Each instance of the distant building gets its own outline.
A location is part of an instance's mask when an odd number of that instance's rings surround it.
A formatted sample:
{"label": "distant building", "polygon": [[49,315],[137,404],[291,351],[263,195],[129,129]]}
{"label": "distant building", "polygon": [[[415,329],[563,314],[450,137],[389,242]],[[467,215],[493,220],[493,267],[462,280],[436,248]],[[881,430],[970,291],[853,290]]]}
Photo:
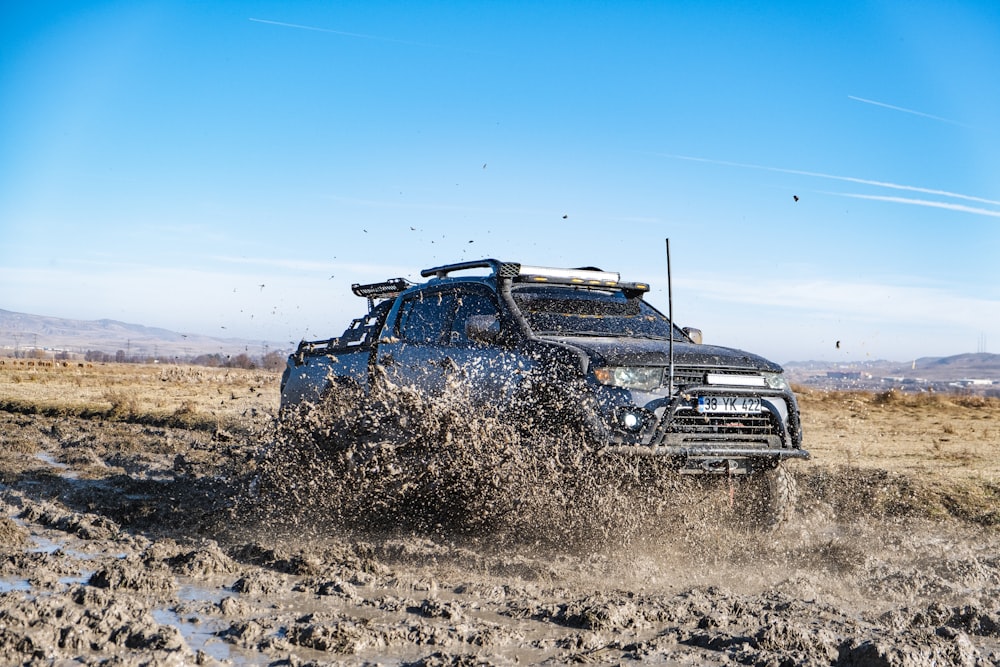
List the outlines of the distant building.
{"label": "distant building", "polygon": [[994,384],[994,381],[990,379],[959,379],[954,384],[964,387],[977,386],[989,386]]}
{"label": "distant building", "polygon": [[825,374],[828,379],[850,380],[860,380],[867,374],[857,371],[829,371]]}

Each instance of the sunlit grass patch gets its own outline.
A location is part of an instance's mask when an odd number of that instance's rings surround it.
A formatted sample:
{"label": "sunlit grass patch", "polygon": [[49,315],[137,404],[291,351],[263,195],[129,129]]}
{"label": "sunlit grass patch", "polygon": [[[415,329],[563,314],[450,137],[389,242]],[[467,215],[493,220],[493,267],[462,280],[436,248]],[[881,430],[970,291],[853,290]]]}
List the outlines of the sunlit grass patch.
{"label": "sunlit grass patch", "polygon": [[54,417],[68,416],[207,430],[229,427],[240,422],[248,415],[272,414],[277,411],[280,374],[270,371],[182,366],[127,364],[99,364],[86,366],[14,367],[6,365],[0,371],[0,410],[23,414],[41,414]]}

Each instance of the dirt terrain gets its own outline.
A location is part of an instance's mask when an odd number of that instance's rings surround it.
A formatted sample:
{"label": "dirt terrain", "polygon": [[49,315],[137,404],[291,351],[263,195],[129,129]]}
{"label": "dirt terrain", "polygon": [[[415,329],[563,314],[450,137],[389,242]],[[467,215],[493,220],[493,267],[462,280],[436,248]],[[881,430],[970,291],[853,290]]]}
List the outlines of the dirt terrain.
{"label": "dirt terrain", "polygon": [[357,411],[349,399],[298,416],[291,427],[276,423],[277,375],[259,372],[175,367],[113,366],[0,369],[0,663],[43,665],[319,665],[638,664],[679,665],[996,665],[1000,656],[1000,401],[972,397],[802,392],[806,444],[814,459],[790,465],[801,499],[788,523],[773,531],[751,526],[739,512],[739,485],[679,480],[652,467],[614,460],[598,466],[577,454],[572,433],[541,440],[529,452],[521,435],[501,420],[472,419],[461,404],[427,406],[414,396],[397,397],[408,410]]}

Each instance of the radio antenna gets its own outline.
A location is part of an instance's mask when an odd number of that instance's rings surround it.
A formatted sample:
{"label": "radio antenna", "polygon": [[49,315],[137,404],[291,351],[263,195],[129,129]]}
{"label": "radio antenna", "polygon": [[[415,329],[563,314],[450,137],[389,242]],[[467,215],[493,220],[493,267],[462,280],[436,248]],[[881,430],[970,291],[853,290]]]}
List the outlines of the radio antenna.
{"label": "radio antenna", "polygon": [[666,239],[667,278],[668,300],[669,338],[669,366],[668,371],[669,377],[668,384],[669,396],[673,396],[674,390],[674,325],[672,295],[671,258],[670,257],[670,245],[669,238]]}

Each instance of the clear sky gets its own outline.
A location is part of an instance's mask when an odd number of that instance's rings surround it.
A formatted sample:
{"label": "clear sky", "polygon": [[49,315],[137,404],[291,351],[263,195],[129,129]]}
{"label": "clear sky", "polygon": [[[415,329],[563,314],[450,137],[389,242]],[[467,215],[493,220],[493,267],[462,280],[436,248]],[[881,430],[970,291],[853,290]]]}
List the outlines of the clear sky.
{"label": "clear sky", "polygon": [[112,319],[187,332],[283,343],[335,335],[365,308],[349,285],[397,276],[418,279],[422,267],[484,257],[554,266],[596,265],[654,285],[649,301],[667,311],[665,239],[670,237],[675,320],[704,329],[706,342],[745,348],[777,361],[898,359],[1000,350],[1000,2],[377,2],[135,2],[4,2],[0,15],[0,309],[76,319]]}

